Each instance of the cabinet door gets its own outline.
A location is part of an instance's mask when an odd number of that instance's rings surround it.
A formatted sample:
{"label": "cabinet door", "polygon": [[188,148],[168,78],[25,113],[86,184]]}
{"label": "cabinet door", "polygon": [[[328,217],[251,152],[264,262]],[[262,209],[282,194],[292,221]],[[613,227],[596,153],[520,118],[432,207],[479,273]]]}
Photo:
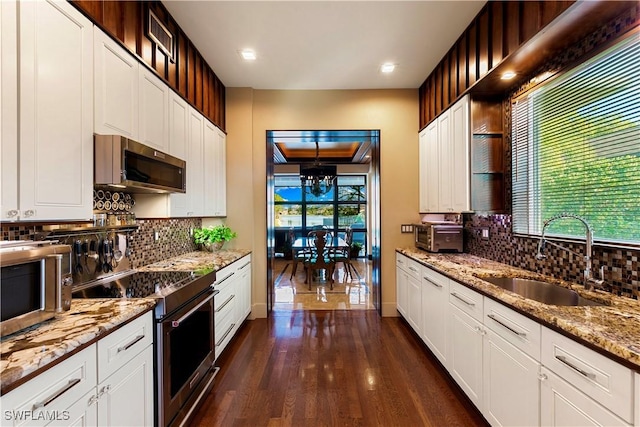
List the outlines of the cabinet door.
{"label": "cabinet door", "polygon": [[169,95],[170,89],[164,82],[143,66],[139,66],[139,141],[143,143],[156,148],[164,152],[169,152]]}
{"label": "cabinet door", "polygon": [[204,216],[217,216],[216,185],[217,175],[216,170],[217,164],[216,160],[217,142],[218,137],[215,126],[207,120],[204,121],[203,164],[203,190],[205,195],[204,200]]}
{"label": "cabinet door", "polygon": [[440,361],[444,365],[446,365],[447,337],[448,302],[449,292],[449,279],[424,267],[423,267],[421,283],[422,287],[422,309],[423,313],[422,334],[423,339],[432,352]]}
{"label": "cabinet door", "polygon": [[541,426],[625,426],[629,425],[619,418],[544,367],[541,367],[540,400]]}
{"label": "cabinet door", "polygon": [[407,286],[407,296],[408,300],[407,307],[408,312],[407,315],[407,319],[409,323],[418,334],[418,335],[422,335],[422,307],[421,284],[419,280],[412,276],[409,276]]}
{"label": "cabinet door", "polygon": [[482,347],[484,330],[481,323],[468,315],[451,303],[449,309],[449,319],[448,324],[449,330],[447,354],[447,368],[454,379],[477,408],[482,408]]}
{"label": "cabinet door", "polygon": [[[408,311],[407,307],[408,303],[408,274],[401,267],[397,266],[396,271],[396,287],[397,309],[402,316],[406,318]],[[402,261],[403,260],[398,260],[397,263]]]}
{"label": "cabinet door", "polygon": [[450,140],[450,155],[451,193],[450,206],[452,211],[457,212],[470,211],[470,108],[469,97],[465,96],[459,101],[451,107]]}
{"label": "cabinet door", "polygon": [[0,143],[1,147],[0,194],[0,221],[17,220],[19,215],[18,196],[18,73],[17,8],[16,1],[1,1],[0,6],[0,49],[2,57],[0,64]]}
{"label": "cabinet door", "polygon": [[92,114],[93,110],[93,24],[67,2],[36,1],[20,3],[20,126],[19,156],[20,160],[19,189],[21,220],[59,220],[88,219],[92,217],[93,145]]}
{"label": "cabinet door", "polygon": [[203,161],[204,153],[204,117],[194,109],[190,107],[189,112],[189,141],[188,145],[186,191],[188,195],[189,206],[187,216],[202,216],[204,212],[204,199],[207,197],[204,192],[204,165]]}
{"label": "cabinet door", "polygon": [[98,426],[152,426],[154,422],[153,367],[153,346],[150,345],[104,381],[98,385]]}
{"label": "cabinet door", "polygon": [[438,123],[436,119],[426,129],[424,139],[421,140],[422,150],[422,155],[420,159],[421,177],[421,185],[425,185],[420,190],[426,202],[426,210],[423,212],[439,212],[439,188],[440,176],[438,138]]}
{"label": "cabinet door", "polygon": [[496,426],[539,426],[539,381],[538,377],[540,364],[517,348],[506,341],[492,331],[488,330],[483,343],[483,414],[490,424]]}
{"label": "cabinet door", "polygon": [[97,134],[119,134],[137,140],[138,136],[139,106],[139,80],[138,69],[139,65],[136,59],[98,28],[96,26],[94,32],[95,54],[94,62],[95,88],[95,106],[94,129]]}
{"label": "cabinet door", "polygon": [[439,207],[438,211],[443,212],[448,212],[452,211],[452,177],[459,172],[451,169],[453,158],[453,153],[451,131],[451,110],[446,110],[438,119],[438,127],[439,173]]}
{"label": "cabinet door", "polygon": [[[178,95],[171,90],[169,98],[169,154],[187,161],[188,155],[189,129],[190,109],[188,104]],[[187,164],[186,178],[187,182],[187,193],[174,193],[170,194],[170,209],[169,216],[174,217],[182,217],[186,216],[189,209],[189,203],[188,196],[190,188],[189,184],[190,176],[190,164]]]}
{"label": "cabinet door", "polygon": [[425,128],[419,134],[419,213],[425,213],[429,211],[428,207],[429,189],[427,173],[428,167],[428,154],[427,149],[428,139],[427,129]]}
{"label": "cabinet door", "polygon": [[239,284],[242,288],[242,301],[239,320],[241,324],[250,314],[251,312],[252,284],[252,272],[251,259],[250,255],[247,257],[243,257],[239,262],[243,263],[238,269],[238,273],[240,277]]}
{"label": "cabinet door", "polygon": [[216,128],[217,137],[215,141],[214,162],[215,167],[214,168],[214,195],[213,200],[215,201],[214,214],[217,216],[227,216],[226,207],[226,135],[221,130]]}

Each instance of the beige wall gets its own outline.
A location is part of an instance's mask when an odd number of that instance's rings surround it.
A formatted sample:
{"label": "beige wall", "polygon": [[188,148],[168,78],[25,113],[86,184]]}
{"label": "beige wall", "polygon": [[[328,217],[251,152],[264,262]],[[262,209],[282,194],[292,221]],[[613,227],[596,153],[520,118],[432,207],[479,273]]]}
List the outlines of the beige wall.
{"label": "beige wall", "polygon": [[227,130],[227,223],[240,235],[233,242],[234,247],[245,247],[253,250],[253,317],[266,317],[266,130],[336,129],[381,129],[381,220],[382,268],[381,275],[383,316],[395,316],[395,247],[412,245],[412,234],[400,234],[400,224],[418,222],[418,93],[416,89],[396,90],[279,91],[242,88],[228,88],[226,96]]}

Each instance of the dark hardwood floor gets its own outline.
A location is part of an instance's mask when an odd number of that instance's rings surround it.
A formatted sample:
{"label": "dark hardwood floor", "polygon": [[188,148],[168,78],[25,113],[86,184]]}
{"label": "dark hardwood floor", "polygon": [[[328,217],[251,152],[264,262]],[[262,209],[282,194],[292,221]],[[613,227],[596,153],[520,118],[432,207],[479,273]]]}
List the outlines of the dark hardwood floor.
{"label": "dark hardwood floor", "polygon": [[217,362],[221,368],[212,391],[195,417],[192,425],[203,426],[457,426],[483,426],[487,423],[453,384],[405,323],[400,318],[380,318],[375,311],[298,311],[273,313],[270,318],[248,321]]}

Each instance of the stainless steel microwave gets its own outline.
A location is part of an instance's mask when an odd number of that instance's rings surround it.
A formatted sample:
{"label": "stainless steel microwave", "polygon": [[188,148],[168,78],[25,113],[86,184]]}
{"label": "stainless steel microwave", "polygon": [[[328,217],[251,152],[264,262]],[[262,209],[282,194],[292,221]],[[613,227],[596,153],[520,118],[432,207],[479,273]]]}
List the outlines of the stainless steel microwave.
{"label": "stainless steel microwave", "polygon": [[186,162],[178,158],[122,136],[118,135],[102,135],[94,134],[94,185],[99,186],[107,186],[131,190],[131,192],[158,193],[186,193]]}
{"label": "stainless steel microwave", "polygon": [[432,252],[463,252],[463,229],[462,225],[451,223],[434,222],[432,223],[425,223],[414,226],[415,234],[415,243],[416,247]]}
{"label": "stainless steel microwave", "polygon": [[72,274],[71,247],[50,242],[16,241],[3,241],[0,245],[0,264],[1,270],[0,293],[0,336],[5,336],[54,317],[57,312],[62,312],[70,309],[72,287],[73,283]]}

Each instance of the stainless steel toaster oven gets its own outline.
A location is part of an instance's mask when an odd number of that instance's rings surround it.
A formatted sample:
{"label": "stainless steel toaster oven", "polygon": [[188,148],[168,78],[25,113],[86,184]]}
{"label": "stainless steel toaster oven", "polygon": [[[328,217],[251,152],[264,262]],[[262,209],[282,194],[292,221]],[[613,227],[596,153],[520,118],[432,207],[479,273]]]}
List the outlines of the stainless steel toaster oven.
{"label": "stainless steel toaster oven", "polygon": [[463,229],[462,225],[449,222],[434,222],[432,223],[423,223],[414,226],[415,234],[415,246],[430,252],[463,252]]}

